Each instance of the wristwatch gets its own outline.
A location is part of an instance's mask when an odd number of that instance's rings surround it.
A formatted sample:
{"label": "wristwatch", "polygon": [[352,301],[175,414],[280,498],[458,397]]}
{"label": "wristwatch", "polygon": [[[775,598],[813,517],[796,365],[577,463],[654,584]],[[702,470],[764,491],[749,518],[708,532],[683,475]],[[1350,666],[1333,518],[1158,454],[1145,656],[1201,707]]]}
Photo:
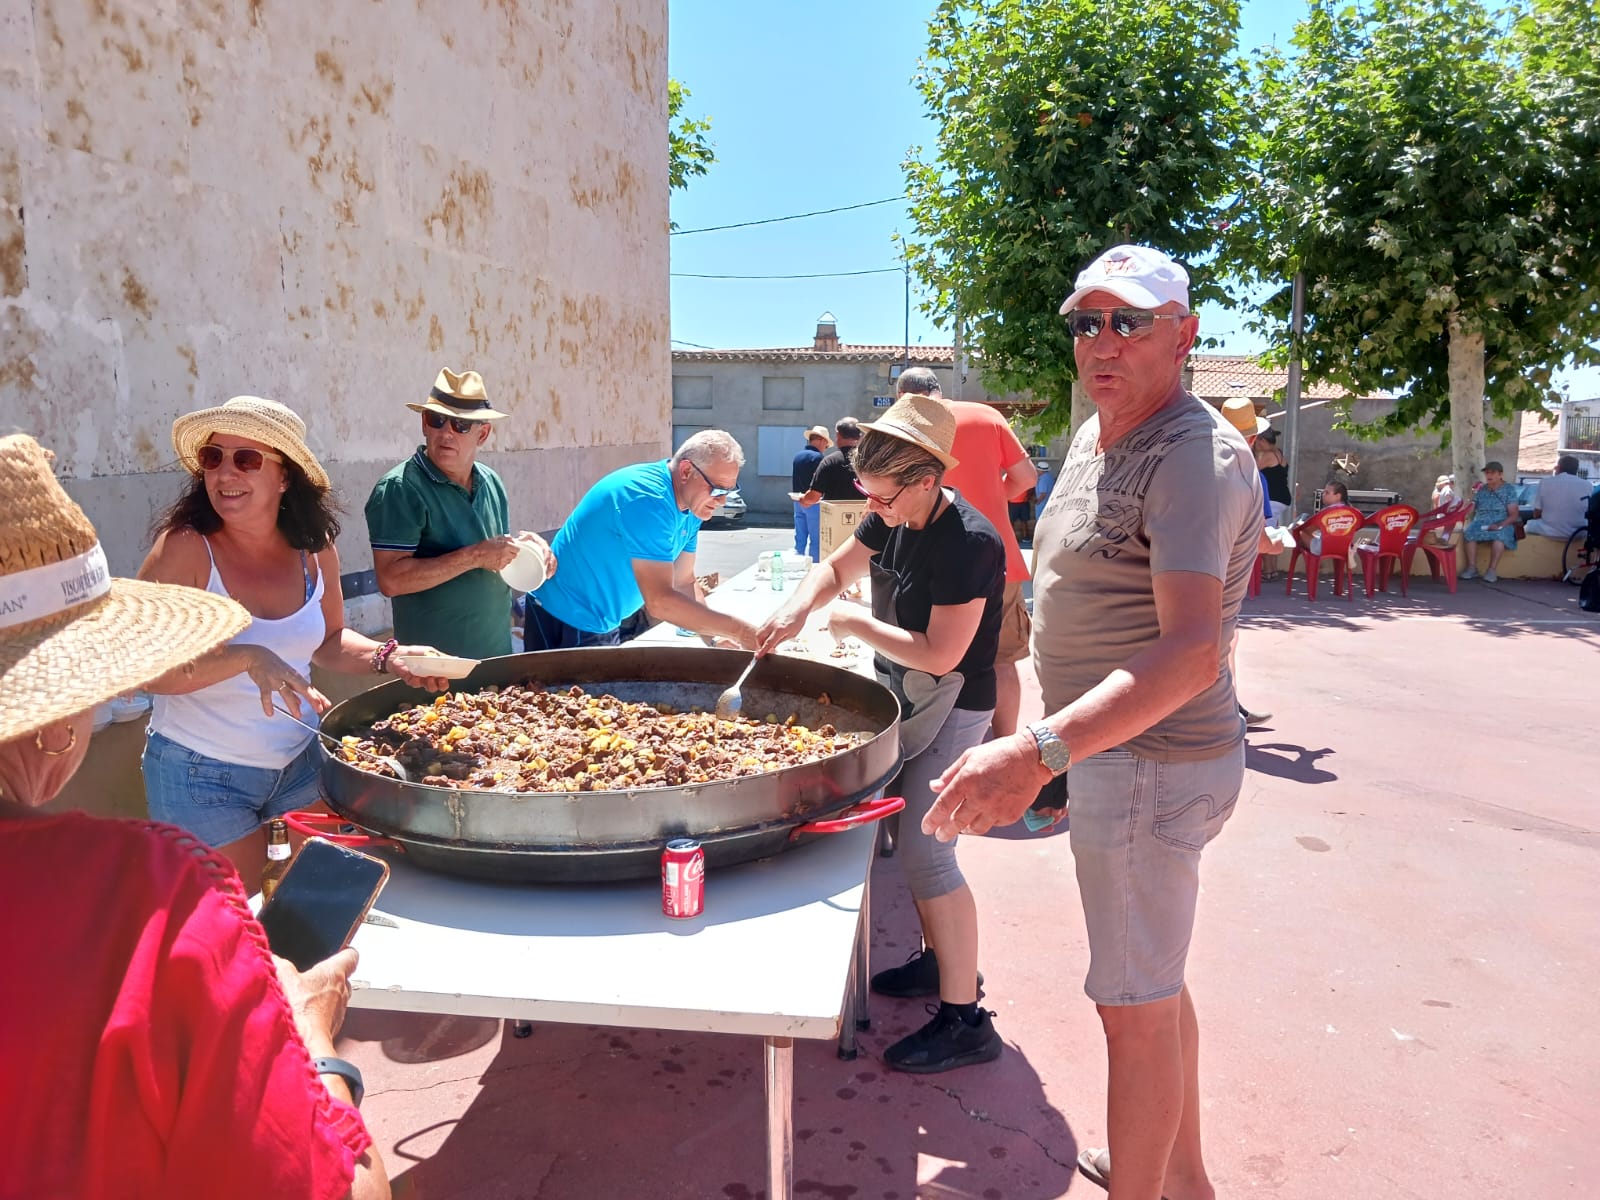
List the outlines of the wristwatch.
{"label": "wristwatch", "polygon": [[1037,745],[1040,761],[1051,773],[1053,777],[1059,776],[1068,770],[1071,764],[1071,754],[1066,744],[1043,722],[1032,722],[1027,727]]}
{"label": "wristwatch", "polygon": [[352,1063],[339,1057],[317,1057],[312,1060],[314,1069],[318,1075],[333,1075],[342,1078],[348,1085],[351,1093],[353,1105],[359,1109],[364,1095],[364,1083],[360,1070]]}

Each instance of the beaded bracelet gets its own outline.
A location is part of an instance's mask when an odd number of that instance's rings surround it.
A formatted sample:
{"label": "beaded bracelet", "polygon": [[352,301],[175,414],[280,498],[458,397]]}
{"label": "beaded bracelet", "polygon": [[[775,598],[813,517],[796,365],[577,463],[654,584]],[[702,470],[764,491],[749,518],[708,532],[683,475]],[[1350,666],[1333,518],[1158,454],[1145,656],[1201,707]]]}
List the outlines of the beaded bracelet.
{"label": "beaded bracelet", "polygon": [[397,639],[391,638],[373,652],[372,659],[372,667],[374,672],[380,674],[386,673],[388,660],[398,647]]}

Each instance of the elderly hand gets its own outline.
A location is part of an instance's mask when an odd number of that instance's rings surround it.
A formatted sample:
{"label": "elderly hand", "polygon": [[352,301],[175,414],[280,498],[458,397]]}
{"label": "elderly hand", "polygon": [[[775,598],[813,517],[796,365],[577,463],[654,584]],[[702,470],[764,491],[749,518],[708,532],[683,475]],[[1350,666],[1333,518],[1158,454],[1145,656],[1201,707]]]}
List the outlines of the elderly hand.
{"label": "elderly hand", "polygon": [[544,561],[546,579],[553,577],[557,569],[557,559],[548,543],[539,534],[524,530],[513,535],[513,540],[518,543],[535,546],[541,553]]}
{"label": "elderly hand", "polygon": [[938,798],[921,823],[922,831],[948,843],[961,833],[984,834],[994,827],[1012,824],[1020,819],[1051,775],[1040,762],[1037,747],[1030,734],[1022,732],[985,743],[963,753],[931,786]]}
{"label": "elderly hand", "polygon": [[402,659],[406,656],[444,656],[442,652],[431,646],[398,646],[385,661],[385,671],[395,675],[411,686],[435,692],[442,692],[450,690],[451,682],[448,678],[440,676],[422,676],[411,671]]}
{"label": "elderly hand", "polygon": [[287,960],[274,956],[274,965],[293,1015],[297,1031],[314,1057],[321,1052],[320,1047],[329,1046],[343,1022],[350,993],[349,979],[358,962],[358,952],[348,947],[301,973]]}
{"label": "elderly hand", "polygon": [[304,677],[271,651],[257,645],[247,644],[236,647],[248,654],[246,672],[259,689],[264,714],[270,717],[274,713],[273,696],[281,696],[285,707],[291,716],[298,718],[302,716],[301,701],[302,697],[317,713],[326,712],[332,705],[330,700]]}
{"label": "elderly hand", "polygon": [[483,569],[498,572],[515,560],[521,549],[520,543],[509,534],[480,541],[473,546],[478,566]]}

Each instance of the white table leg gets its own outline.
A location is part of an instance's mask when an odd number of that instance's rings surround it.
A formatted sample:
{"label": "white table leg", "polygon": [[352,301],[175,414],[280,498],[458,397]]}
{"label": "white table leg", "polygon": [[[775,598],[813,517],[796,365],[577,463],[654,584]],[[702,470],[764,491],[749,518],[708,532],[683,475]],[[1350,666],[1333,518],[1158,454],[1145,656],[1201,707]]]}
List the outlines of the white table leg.
{"label": "white table leg", "polygon": [[793,1200],[793,1038],[768,1036],[764,1040],[765,1078],[767,1105],[767,1195],[770,1200]]}

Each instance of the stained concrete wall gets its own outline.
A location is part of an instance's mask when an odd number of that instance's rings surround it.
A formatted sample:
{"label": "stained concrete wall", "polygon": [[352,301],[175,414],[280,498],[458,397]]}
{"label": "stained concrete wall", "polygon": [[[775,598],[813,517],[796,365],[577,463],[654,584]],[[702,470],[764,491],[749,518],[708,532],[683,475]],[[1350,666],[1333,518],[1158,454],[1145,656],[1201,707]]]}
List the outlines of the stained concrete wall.
{"label": "stained concrete wall", "polygon": [[151,515],[179,492],[168,430],[175,415],[243,393],[267,395],[295,407],[348,504],[340,551],[346,572],[371,566],[361,507],[374,480],[420,441],[418,418],[401,405],[425,394],[440,366],[482,371],[492,399],[513,416],[496,429],[487,460],[507,477],[514,526],[538,529],[557,525],[586,486],[615,465],[664,454],[669,436],[665,0],[339,0],[0,0],[0,427],[30,432],[58,451],[60,472],[99,528],[115,572],[137,568]]}

